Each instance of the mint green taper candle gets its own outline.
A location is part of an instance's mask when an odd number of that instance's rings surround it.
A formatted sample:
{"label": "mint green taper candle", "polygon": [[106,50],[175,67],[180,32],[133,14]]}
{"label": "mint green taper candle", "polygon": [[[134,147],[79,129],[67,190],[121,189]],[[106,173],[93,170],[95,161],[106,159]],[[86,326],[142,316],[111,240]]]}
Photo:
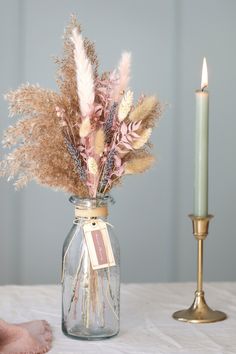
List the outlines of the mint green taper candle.
{"label": "mint green taper candle", "polygon": [[195,150],[195,170],[194,193],[194,216],[208,216],[208,155],[209,127],[209,95],[206,90],[208,86],[208,79],[206,59],[204,58],[203,62],[202,75],[201,90],[196,90],[196,127]]}

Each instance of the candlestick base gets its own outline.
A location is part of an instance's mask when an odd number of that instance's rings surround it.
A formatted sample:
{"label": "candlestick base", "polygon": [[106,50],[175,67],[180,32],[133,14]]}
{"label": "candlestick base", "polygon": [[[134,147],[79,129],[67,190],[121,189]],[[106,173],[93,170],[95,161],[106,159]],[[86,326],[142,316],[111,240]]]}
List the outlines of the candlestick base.
{"label": "candlestick base", "polygon": [[205,300],[204,293],[204,291],[196,291],[195,293],[195,297],[194,301],[192,305],[189,309],[183,310],[178,311],[173,314],[173,318],[179,321],[194,323],[209,323],[221,321],[226,319],[228,317],[227,316],[224,312],[213,310],[208,306]]}

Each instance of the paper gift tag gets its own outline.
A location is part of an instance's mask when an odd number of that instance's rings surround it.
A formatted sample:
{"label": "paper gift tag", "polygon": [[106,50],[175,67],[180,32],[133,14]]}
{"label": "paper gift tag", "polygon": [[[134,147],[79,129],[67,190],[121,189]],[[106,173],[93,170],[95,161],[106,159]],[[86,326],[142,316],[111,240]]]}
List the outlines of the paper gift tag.
{"label": "paper gift tag", "polygon": [[110,267],[115,265],[115,261],[111,245],[109,234],[107,228],[106,223],[101,220],[94,219],[90,222],[85,223],[83,227],[84,234],[89,253],[91,264],[93,269],[98,269]]}

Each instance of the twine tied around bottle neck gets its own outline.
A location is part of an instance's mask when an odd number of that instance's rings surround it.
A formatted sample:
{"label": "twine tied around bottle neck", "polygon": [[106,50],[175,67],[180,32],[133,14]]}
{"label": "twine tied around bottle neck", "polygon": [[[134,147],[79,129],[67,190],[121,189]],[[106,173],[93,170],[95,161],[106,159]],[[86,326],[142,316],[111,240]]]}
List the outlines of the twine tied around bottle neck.
{"label": "twine tied around bottle neck", "polygon": [[75,209],[75,219],[78,221],[79,218],[94,218],[107,217],[108,215],[108,210],[107,206],[102,206],[94,208],[82,209],[76,206]]}

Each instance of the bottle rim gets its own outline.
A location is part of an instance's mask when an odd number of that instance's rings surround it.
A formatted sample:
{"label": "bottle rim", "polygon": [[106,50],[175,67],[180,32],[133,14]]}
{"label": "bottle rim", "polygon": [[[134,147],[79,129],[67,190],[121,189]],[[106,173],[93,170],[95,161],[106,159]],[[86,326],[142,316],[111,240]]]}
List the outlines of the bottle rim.
{"label": "bottle rim", "polygon": [[70,196],[69,200],[73,205],[78,206],[90,207],[93,206],[95,207],[99,205],[106,205],[109,203],[114,204],[115,202],[113,197],[110,194],[102,195],[103,194],[99,195],[96,198],[92,197],[85,197],[85,198],[75,195]]}

